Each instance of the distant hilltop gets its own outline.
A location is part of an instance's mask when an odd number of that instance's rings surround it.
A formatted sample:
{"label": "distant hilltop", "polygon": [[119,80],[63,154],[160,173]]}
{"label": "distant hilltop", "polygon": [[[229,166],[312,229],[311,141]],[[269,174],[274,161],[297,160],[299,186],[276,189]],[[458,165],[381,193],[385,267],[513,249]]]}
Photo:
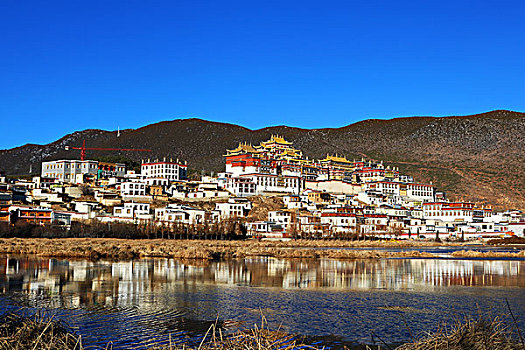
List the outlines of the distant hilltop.
{"label": "distant hilltop", "polygon": [[120,137],[114,132],[90,129],[73,133],[47,145],[30,144],[12,149],[0,151],[0,169],[9,174],[39,174],[41,161],[61,159],[79,159],[80,153],[65,150],[65,146],[80,147],[84,140],[90,148],[118,148],[123,149],[146,148],[153,150],[147,155],[135,152],[88,151],[88,157],[116,155],[138,162],[145,157],[152,158],[168,156],[188,160],[189,171],[224,171],[224,150],[237,148],[240,143],[257,144],[268,139],[271,135],[278,134],[289,140],[308,157],[322,159],[328,154],[338,154],[349,158],[383,160],[387,166],[398,168],[404,173],[425,182],[432,183],[449,194],[452,199],[491,203],[502,209],[525,209],[525,113],[499,110],[480,114],[467,116],[398,118],[387,120],[365,120],[341,128],[303,129],[285,126],[277,126],[254,130],[231,124],[212,122],[199,119],[182,119],[151,124],[138,129],[120,130]]}

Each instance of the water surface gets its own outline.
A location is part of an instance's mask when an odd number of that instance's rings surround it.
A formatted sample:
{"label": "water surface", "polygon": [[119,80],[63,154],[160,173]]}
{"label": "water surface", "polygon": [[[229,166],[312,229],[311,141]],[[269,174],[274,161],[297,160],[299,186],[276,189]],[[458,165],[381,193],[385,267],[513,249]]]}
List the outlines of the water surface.
{"label": "water surface", "polygon": [[168,259],[145,259],[120,262],[52,259],[23,256],[0,257],[0,307],[5,310],[32,310],[42,308],[75,327],[85,343],[94,348],[105,348],[110,340],[114,349],[144,348],[153,344],[165,343],[171,338],[174,342],[192,341],[197,342],[215,320],[227,331],[260,324],[261,312],[274,328],[280,325],[287,331],[304,335],[322,337],[325,343],[358,343],[373,344],[378,342],[377,336],[390,343],[410,341],[410,334],[436,329],[440,322],[450,323],[467,315],[497,315],[507,319],[506,298],[523,328],[525,317],[525,260],[390,259],[374,260],[288,260],[264,257],[218,262],[193,262]]}

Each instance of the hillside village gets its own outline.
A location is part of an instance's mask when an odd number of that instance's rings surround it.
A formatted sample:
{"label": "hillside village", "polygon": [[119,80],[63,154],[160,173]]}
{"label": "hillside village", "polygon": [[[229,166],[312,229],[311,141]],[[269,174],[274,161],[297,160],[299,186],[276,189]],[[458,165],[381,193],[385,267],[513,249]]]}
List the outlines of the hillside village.
{"label": "hillside village", "polygon": [[188,161],[168,158],[143,160],[139,172],[127,169],[125,164],[86,160],[59,160],[42,162],[41,175],[28,179],[13,179],[0,174],[0,223],[7,225],[31,224],[68,230],[74,223],[86,223],[146,225],[169,230],[175,226],[190,226],[194,229],[223,222],[236,222],[247,237],[284,239],[291,238],[316,238],[439,239],[444,240],[477,239],[511,236],[524,236],[525,216],[518,210],[495,212],[491,207],[469,202],[452,202],[431,183],[420,183],[383,162],[365,159],[351,160],[340,154],[328,154],[322,159],[311,159],[280,135],[272,135],[270,139],[257,145],[242,143],[224,152],[225,172],[203,176],[198,180],[188,180]]}

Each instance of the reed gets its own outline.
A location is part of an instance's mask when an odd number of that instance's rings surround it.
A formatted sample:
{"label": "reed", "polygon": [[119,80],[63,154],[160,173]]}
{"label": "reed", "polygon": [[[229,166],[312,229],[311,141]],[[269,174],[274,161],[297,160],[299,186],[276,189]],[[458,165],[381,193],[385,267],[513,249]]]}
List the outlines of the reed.
{"label": "reed", "polygon": [[474,251],[463,250],[459,251],[456,251],[451,254],[452,257],[471,258],[481,258],[485,259],[490,258],[525,258],[525,250],[521,250],[516,252],[498,252],[492,251],[484,252]]}
{"label": "reed", "polygon": [[233,334],[225,336],[220,329],[213,325],[209,329],[198,346],[192,348],[185,345],[169,345],[166,347],[150,349],[153,350],[217,350],[221,349],[230,350],[291,350],[302,349],[306,350],[310,349],[315,350],[320,348],[301,343],[296,336],[284,332],[280,330],[271,330],[268,326],[266,319],[262,316],[261,324],[246,330],[240,330]]}
{"label": "reed", "polygon": [[486,244],[497,245],[521,245],[525,244],[525,237],[521,237],[513,236],[512,237],[493,239],[489,240]]}
{"label": "reed", "polygon": [[0,316],[0,350],[23,350],[27,349],[54,350],[83,350],[80,337],[76,336],[65,324],[50,317],[38,314],[28,317],[21,316],[13,313],[10,313]]}
{"label": "reed", "polygon": [[[522,338],[520,343],[508,328],[498,318],[489,320],[485,319],[472,320],[468,319],[449,328],[441,330],[400,346],[395,350],[525,350]],[[0,350],[85,350],[80,337],[76,335],[62,322],[38,314],[31,316],[22,316],[10,313],[0,317]],[[299,338],[280,330],[271,330],[263,315],[261,324],[246,330],[240,330],[233,334],[224,335],[219,327],[214,323],[203,337],[199,345],[193,347],[186,344],[171,343],[160,347],[154,347],[149,350],[269,350],[280,349],[285,350],[308,349],[316,350],[321,348],[302,343]],[[377,350],[393,350],[393,346],[383,342],[383,345],[368,346],[364,345],[360,349]],[[112,349],[110,343],[107,349]]]}
{"label": "reed", "polygon": [[[0,350],[85,350],[80,337],[75,334],[63,322],[38,314],[31,316],[23,316],[11,313],[0,316]],[[306,349],[318,349],[298,342],[295,336],[286,333],[279,330],[270,330],[264,317],[260,326],[256,325],[249,330],[239,331],[230,335],[224,335],[217,325],[212,325],[198,346],[192,347],[185,344],[177,344],[171,343],[161,347],[154,347],[149,350],[172,350],[183,349],[190,350],[194,349],[205,350],[217,349],[238,350],[268,350],[279,349],[283,350]],[[111,344],[106,349],[112,349]]]}
{"label": "reed", "polygon": [[[184,259],[214,260],[231,259],[255,256],[266,256],[280,258],[314,258],[355,259],[376,259],[398,257],[410,258],[437,257],[432,254],[411,250],[396,252],[390,252],[372,249],[379,246],[384,247],[400,248],[404,246],[416,246],[411,242],[377,242],[372,243],[340,241],[315,241],[301,240],[284,242],[232,241],[198,240],[149,239],[140,240],[101,238],[2,238],[0,242],[0,254],[27,255],[35,255],[47,257],[68,258],[81,258],[122,260],[146,257],[154,257]],[[353,247],[370,248],[370,250],[361,250],[341,249],[339,248]],[[427,243],[421,243],[420,246],[427,246]]]}
{"label": "reed", "polygon": [[496,318],[491,320],[483,319],[474,320],[470,319],[466,320],[462,323],[458,323],[452,327],[451,331],[440,331],[434,334],[431,334],[421,340],[417,340],[412,343],[405,344],[397,348],[397,350],[525,350],[525,345],[515,340],[511,332],[499,319]]}

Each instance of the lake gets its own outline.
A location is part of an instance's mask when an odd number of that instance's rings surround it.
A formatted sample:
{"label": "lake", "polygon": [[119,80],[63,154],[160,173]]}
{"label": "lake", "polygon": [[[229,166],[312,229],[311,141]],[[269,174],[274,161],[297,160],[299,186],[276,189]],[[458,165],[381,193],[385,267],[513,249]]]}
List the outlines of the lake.
{"label": "lake", "polygon": [[145,348],[170,341],[197,343],[215,320],[227,332],[260,324],[262,314],[272,327],[309,337],[309,341],[336,347],[355,344],[380,344],[378,337],[391,344],[410,341],[412,334],[435,330],[443,323],[450,324],[467,316],[500,316],[512,327],[506,302],[507,299],[521,327],[525,329],[525,260],[411,259],[353,260],[291,260],[263,257],[226,261],[181,261],[170,259],[144,259],[120,262],[58,259],[29,256],[0,256],[0,307],[5,311],[28,312],[42,309],[74,327],[88,348],[104,348],[111,341],[114,349]]}

